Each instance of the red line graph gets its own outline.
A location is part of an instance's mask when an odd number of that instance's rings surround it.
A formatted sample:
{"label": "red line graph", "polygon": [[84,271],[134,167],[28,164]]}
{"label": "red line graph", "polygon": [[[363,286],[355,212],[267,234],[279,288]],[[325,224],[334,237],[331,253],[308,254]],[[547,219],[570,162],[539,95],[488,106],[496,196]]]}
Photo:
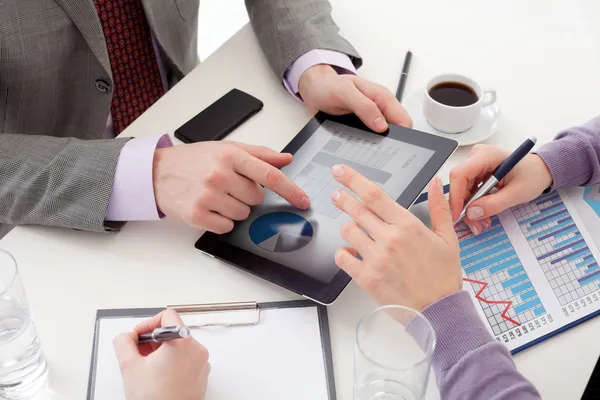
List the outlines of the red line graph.
{"label": "red line graph", "polygon": [[502,318],[512,323],[517,326],[520,326],[520,323],[508,317],[507,313],[510,308],[512,304],[512,301],[505,300],[505,301],[489,300],[480,296],[488,285],[488,283],[469,279],[463,278],[464,281],[481,285],[480,290],[476,293],[475,297],[479,300],[487,304],[504,304],[505,308],[501,315]]}
{"label": "red line graph", "polygon": [[469,228],[465,226],[464,229],[462,226],[460,229],[456,229],[456,233],[458,236],[458,240],[461,240],[472,235],[472,233]]}

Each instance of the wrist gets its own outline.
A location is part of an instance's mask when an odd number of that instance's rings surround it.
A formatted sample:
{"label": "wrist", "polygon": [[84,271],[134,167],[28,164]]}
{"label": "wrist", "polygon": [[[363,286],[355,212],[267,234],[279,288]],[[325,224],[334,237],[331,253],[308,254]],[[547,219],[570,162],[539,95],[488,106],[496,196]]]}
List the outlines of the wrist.
{"label": "wrist", "polygon": [[305,70],[302,74],[299,80],[298,86],[298,90],[301,96],[303,92],[317,81],[324,77],[331,76],[337,76],[338,74],[331,65],[325,64],[317,64]]}
{"label": "wrist", "polygon": [[534,166],[536,173],[532,175],[535,179],[543,188],[542,192],[547,190],[553,186],[553,178],[549,169],[545,161],[537,154],[529,154],[528,157],[530,157]]}
{"label": "wrist", "polygon": [[154,155],[152,169],[152,179],[154,195],[155,200],[157,209],[160,214],[164,216],[164,208],[162,204],[162,196],[159,189],[161,176],[160,167],[164,161],[165,153],[170,148],[156,148]]}

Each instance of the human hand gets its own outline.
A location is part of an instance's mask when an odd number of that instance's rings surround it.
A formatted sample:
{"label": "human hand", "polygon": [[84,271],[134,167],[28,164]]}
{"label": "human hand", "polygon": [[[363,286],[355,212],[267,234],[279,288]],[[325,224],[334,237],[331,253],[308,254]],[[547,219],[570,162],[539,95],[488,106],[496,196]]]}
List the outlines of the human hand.
{"label": "human hand", "polygon": [[261,203],[264,198],[263,186],[269,188],[295,206],[302,209],[308,208],[311,202],[305,193],[278,169],[292,162],[292,155],[278,153],[265,147],[248,145],[227,141],[219,141],[183,145],[155,150],[153,173],[154,190],[157,207],[167,216],[182,220],[188,224],[220,234],[233,230],[234,222],[246,219],[250,213],[250,207]]}
{"label": "human hand", "polygon": [[144,333],[151,333],[155,328],[177,325],[184,325],[178,314],[172,310],[166,310],[147,321],[143,322],[135,328],[134,332],[121,334],[115,338],[113,342],[122,376],[127,400],[202,400],[206,390],[210,368],[207,349],[191,337],[159,343],[138,344],[138,335]]}
{"label": "human hand", "polygon": [[[338,249],[335,256],[336,264],[353,278],[361,288],[382,305],[404,305],[420,311],[442,297],[461,290],[462,280],[458,240],[453,225],[448,203],[444,195],[440,178],[435,178],[429,186],[429,202],[433,231],[429,230],[421,221],[394,201],[378,186],[347,166],[333,166],[333,172],[336,180],[358,195],[362,202],[341,189],[332,194],[332,203],[354,220],[342,226],[341,236],[352,247]],[[356,259],[356,251],[362,256],[362,260]]]}
{"label": "human hand", "polygon": [[353,113],[357,115],[367,127],[377,132],[384,132],[388,127],[388,122],[412,128],[412,121],[400,103],[390,91],[384,87],[357,76],[351,75],[339,75],[331,66],[320,64],[307,69],[302,75],[299,81],[299,92],[304,102],[311,112],[322,111],[332,115],[340,115]]}
{"label": "human hand", "polygon": [[[548,168],[542,158],[535,154],[528,154],[496,186],[497,192],[484,196],[469,206],[464,221],[475,235],[480,233],[491,226],[490,217],[516,205],[530,201],[539,196],[543,191],[552,186],[552,177]],[[467,161],[453,169],[450,173],[450,203],[453,219],[457,220],[465,203],[477,189],[479,184],[486,181],[494,171],[511,153],[495,146],[483,145],[475,145]]]}

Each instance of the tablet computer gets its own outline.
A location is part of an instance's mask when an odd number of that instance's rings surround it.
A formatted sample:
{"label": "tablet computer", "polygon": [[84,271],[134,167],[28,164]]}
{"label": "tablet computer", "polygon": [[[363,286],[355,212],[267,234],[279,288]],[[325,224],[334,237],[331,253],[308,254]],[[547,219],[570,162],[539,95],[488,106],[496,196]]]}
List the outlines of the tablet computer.
{"label": "tablet computer", "polygon": [[196,242],[195,247],[207,255],[221,260],[322,304],[331,304],[348,284],[351,278],[335,265],[334,256],[336,250],[347,245],[340,235],[339,230],[350,218],[333,206],[330,200],[331,192],[342,187],[332,176],[331,167],[337,164],[346,164],[378,184],[401,205],[406,208],[410,207],[444,163],[457,148],[456,141],[394,125],[385,134],[376,134],[365,127],[355,115],[335,117],[320,113],[308,123],[282,151],[294,154],[293,162],[281,170],[307,193],[312,202],[309,210],[297,210],[272,191],[265,189],[265,198],[262,204],[253,208],[248,220],[237,223],[232,232],[222,235],[206,233]]}

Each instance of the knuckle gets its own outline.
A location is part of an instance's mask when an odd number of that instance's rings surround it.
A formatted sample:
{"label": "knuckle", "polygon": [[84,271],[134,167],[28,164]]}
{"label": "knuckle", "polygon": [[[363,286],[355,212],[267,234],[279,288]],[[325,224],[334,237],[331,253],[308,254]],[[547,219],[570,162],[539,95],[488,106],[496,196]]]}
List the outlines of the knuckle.
{"label": "knuckle", "polygon": [[347,252],[342,249],[338,249],[335,253],[334,258],[335,263],[341,268],[343,268],[347,263]]}
{"label": "knuckle", "polygon": [[379,281],[376,277],[371,274],[370,274],[362,278],[362,286],[365,291],[369,293],[372,293],[378,289],[379,285]]}
{"label": "knuckle", "polygon": [[479,151],[483,148],[484,145],[482,144],[475,144],[473,147],[471,152],[474,153],[475,153]]}
{"label": "knuckle", "polygon": [[281,181],[282,177],[282,175],[281,171],[275,168],[269,168],[266,173],[265,177],[265,181],[268,187],[269,186],[274,186],[278,185]]}
{"label": "knuckle", "polygon": [[225,175],[223,171],[216,168],[213,168],[206,174],[205,181],[209,184],[213,186],[220,186],[224,184],[225,182]]}
{"label": "knuckle", "polygon": [[213,230],[214,233],[219,234],[224,234],[230,232],[233,228],[234,225],[232,221],[229,221],[229,222],[217,227]]}
{"label": "knuckle", "polygon": [[436,206],[438,210],[439,211],[445,213],[450,213],[451,211],[451,209],[448,202],[446,201],[441,201]]}
{"label": "knuckle", "polygon": [[191,212],[190,219],[194,224],[199,225],[204,225],[204,221],[205,221],[208,215],[209,211],[203,207],[199,206],[200,207],[197,207]]}
{"label": "knuckle", "polygon": [[371,101],[366,98],[365,98],[361,105],[360,106],[363,112],[366,113],[378,113],[379,111],[376,105]]}
{"label": "knuckle", "polygon": [[360,203],[353,207],[352,207],[349,213],[350,217],[355,220],[360,219],[368,210],[368,209],[364,203]]}
{"label": "knuckle", "polygon": [[239,154],[239,150],[236,146],[231,144],[228,144],[223,147],[223,149],[220,154],[221,160],[230,165],[236,162],[237,159]]}
{"label": "knuckle", "polygon": [[199,206],[203,207],[207,207],[211,206],[214,202],[216,197],[214,193],[209,189],[202,189],[198,195],[197,200]]}
{"label": "knuckle", "polygon": [[[386,253],[387,254],[395,252],[399,246],[400,242],[400,240],[396,237],[388,237],[384,242],[384,249]],[[381,256],[380,257],[380,265],[382,261],[383,262],[385,257]]]}
{"label": "knuckle", "polygon": [[245,220],[250,216],[251,210],[249,206],[245,205],[244,205],[243,209],[240,210],[239,214],[239,220]]}
{"label": "knuckle", "polygon": [[257,184],[255,194],[252,200],[250,205],[257,205],[261,204],[264,200],[265,196],[263,187],[258,185]]}
{"label": "knuckle", "polygon": [[493,146],[488,145],[479,143],[479,144],[474,145],[472,149],[471,154],[474,154],[482,152],[487,152],[493,149]]}
{"label": "knuckle", "polygon": [[351,222],[348,222],[344,224],[340,230],[340,232],[341,236],[345,239],[349,238],[354,228],[355,224]]}
{"label": "knuckle", "polygon": [[419,232],[422,226],[421,222],[416,218],[408,218],[405,223],[404,225],[404,229],[400,230],[397,230],[397,234],[403,236],[407,234],[414,234]]}
{"label": "knuckle", "polygon": [[365,196],[365,200],[364,201],[367,206],[371,206],[381,199],[381,198],[383,191],[380,187],[375,187],[368,189],[368,190]]}

